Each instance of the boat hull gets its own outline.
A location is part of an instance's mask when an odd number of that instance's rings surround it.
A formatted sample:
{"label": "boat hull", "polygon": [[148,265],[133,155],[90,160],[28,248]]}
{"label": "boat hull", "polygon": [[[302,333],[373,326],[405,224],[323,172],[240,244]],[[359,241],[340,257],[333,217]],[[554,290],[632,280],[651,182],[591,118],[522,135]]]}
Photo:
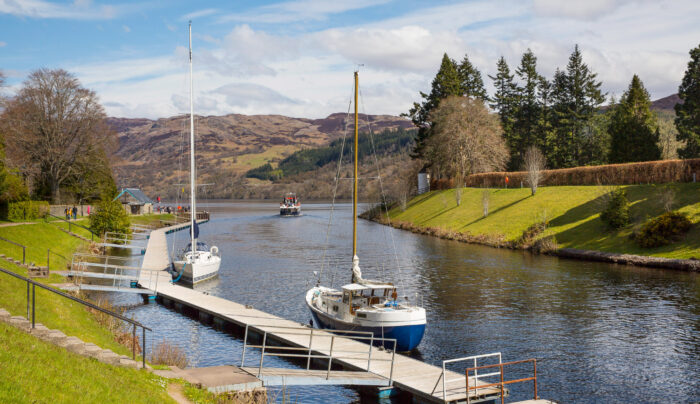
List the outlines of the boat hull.
{"label": "boat hull", "polygon": [[218,275],[221,261],[219,257],[212,256],[194,262],[180,261],[175,261],[174,264],[176,272],[181,274],[179,281],[189,284],[196,284],[213,278]]}
{"label": "boat hull", "polygon": [[301,208],[299,207],[281,207],[280,210],[280,215],[283,216],[299,216],[301,213]]}

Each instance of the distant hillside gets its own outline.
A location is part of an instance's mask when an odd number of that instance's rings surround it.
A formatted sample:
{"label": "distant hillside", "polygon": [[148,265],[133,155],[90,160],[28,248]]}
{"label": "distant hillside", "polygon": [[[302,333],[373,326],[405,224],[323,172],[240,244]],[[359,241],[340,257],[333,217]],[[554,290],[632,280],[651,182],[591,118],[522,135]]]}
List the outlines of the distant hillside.
{"label": "distant hillside", "polygon": [[[195,120],[197,165],[199,182],[216,182],[209,195],[217,195],[217,189],[230,188],[232,182],[247,171],[269,162],[276,163],[298,150],[323,146],[342,136],[345,113],[336,113],[322,119],[295,118],[276,115],[258,115],[250,116],[234,114],[223,116],[197,116]],[[143,119],[109,118],[108,123],[117,134],[119,147],[112,162],[118,186],[137,186],[143,188],[147,194],[166,196],[175,194],[179,187],[175,184],[187,182],[189,143],[189,121],[187,115],[155,120]],[[388,130],[413,128],[412,123],[408,119],[387,115],[360,115],[360,128],[370,125],[375,133]],[[354,130],[351,120],[348,131]]]}
{"label": "distant hillside", "polygon": [[674,106],[678,103],[682,103],[682,101],[678,95],[679,94],[673,94],[666,97],[658,99],[659,100],[652,101],[651,108],[655,110],[666,110],[671,111],[675,113]]}

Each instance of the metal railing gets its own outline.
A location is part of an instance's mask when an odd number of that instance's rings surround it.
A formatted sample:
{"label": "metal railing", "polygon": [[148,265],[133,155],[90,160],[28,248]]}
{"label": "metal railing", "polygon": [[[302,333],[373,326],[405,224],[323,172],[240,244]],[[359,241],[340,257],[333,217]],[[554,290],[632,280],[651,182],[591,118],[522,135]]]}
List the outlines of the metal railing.
{"label": "metal railing", "polygon": [[[447,365],[451,363],[469,361],[473,361],[474,369],[478,366],[477,360],[491,358],[498,358],[498,364],[502,364],[502,356],[500,352],[495,352],[497,353],[484,354],[452,359],[442,361],[442,371],[433,389],[432,393],[433,395],[438,385],[442,380],[442,393],[443,401],[445,401],[447,397],[447,389],[446,385],[449,383],[463,380],[460,378],[446,379]],[[473,388],[476,389],[484,387],[486,386],[478,386],[479,377],[483,378],[500,375],[497,372],[478,375],[478,370],[475,370],[474,383],[479,387]],[[469,403],[469,391],[468,387],[466,391],[467,395],[467,400]]]}
{"label": "metal railing", "polygon": [[[395,350],[391,350],[391,359],[372,358],[372,352],[379,349],[389,351],[382,348],[375,347],[373,343],[378,342],[383,344],[393,343],[389,346],[396,346],[396,339],[376,337],[372,332],[356,331],[345,331],[325,329],[317,329],[305,327],[295,327],[260,325],[253,325],[247,324],[245,328],[244,343],[241,360],[241,367],[245,366],[246,348],[257,348],[261,350],[258,366],[258,378],[262,375],[265,356],[273,356],[294,359],[307,360],[306,370],[310,369],[312,359],[327,359],[326,379],[329,380],[333,359],[364,360],[364,355],[366,355],[367,366],[366,371],[371,373],[371,364],[373,360],[379,362],[391,362],[390,374],[388,380],[388,386],[393,385],[393,376],[395,357]],[[276,345],[272,346],[268,345],[268,333],[276,337],[283,336],[309,336],[309,347],[280,346]],[[334,350],[335,340],[358,340],[367,343],[367,350]],[[330,339],[329,351],[327,355],[323,354],[314,354],[313,351],[319,352],[327,348],[321,347],[314,348],[312,344],[315,337]],[[248,336],[252,328],[255,333],[262,333],[262,345],[248,345]],[[354,356],[338,356],[338,354],[352,355]],[[275,352],[269,352],[268,348],[272,348]]]}
{"label": "metal railing", "polygon": [[50,265],[51,259],[50,261],[51,254],[52,254],[63,259],[66,265],[68,264],[68,259],[64,256],[55,252],[51,251],[51,249],[47,249],[47,268],[50,272]]}
{"label": "metal railing", "polygon": [[22,248],[23,252],[22,253],[22,264],[26,264],[26,249],[27,247],[21,244],[7,239],[2,237],[0,237],[0,240],[2,240],[9,243],[17,246]]}
{"label": "metal railing", "polygon": [[[69,227],[68,228],[69,232],[72,232],[72,226],[75,226],[86,230],[90,233],[91,237],[91,241],[94,241],[94,237],[98,235],[95,233],[89,228],[76,223],[71,222],[71,221],[59,216],[58,216],[48,213],[45,218],[51,217],[67,222]],[[50,223],[50,221],[46,220],[46,222]]]}
{"label": "metal railing", "polygon": [[[38,287],[68,299],[126,322],[133,326],[132,337],[132,359],[136,360],[136,326],[141,327],[142,331],[142,368],[145,368],[146,346],[146,330],[151,331],[153,330],[132,319],[130,319],[122,315],[100,307],[92,303],[68,294],[43,284],[0,267],[0,272],[4,273],[26,282],[27,286],[27,320],[31,319],[31,327],[35,329],[36,319],[36,298],[35,287]],[[30,298],[30,284],[31,286],[31,301]]]}
{"label": "metal railing", "polygon": [[[521,360],[482,366],[467,368],[465,372],[467,393],[470,390],[475,390],[479,388],[485,388],[497,386],[500,388],[501,404],[504,404],[504,386],[508,384],[530,381],[534,381],[534,400],[538,400],[537,387],[537,366],[536,359],[532,358],[532,359]],[[499,382],[478,386],[469,386],[469,372],[472,371],[476,372],[481,369],[495,368],[496,366],[500,370],[495,374],[500,374],[500,380]],[[534,375],[531,377],[512,380],[508,381],[504,381],[504,366],[513,365],[523,363],[527,363],[532,361]],[[467,402],[470,402],[468,397]]]}

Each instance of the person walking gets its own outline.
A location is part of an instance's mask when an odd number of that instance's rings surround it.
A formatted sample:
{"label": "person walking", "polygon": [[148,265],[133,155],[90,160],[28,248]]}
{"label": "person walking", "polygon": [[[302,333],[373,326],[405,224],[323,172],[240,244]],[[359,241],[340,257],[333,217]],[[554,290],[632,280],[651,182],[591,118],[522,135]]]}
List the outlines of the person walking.
{"label": "person walking", "polygon": [[69,209],[66,207],[64,210],[64,214],[67,221],[69,218]]}
{"label": "person walking", "polygon": [[72,209],[73,218],[74,220],[77,219],[77,207],[74,206]]}

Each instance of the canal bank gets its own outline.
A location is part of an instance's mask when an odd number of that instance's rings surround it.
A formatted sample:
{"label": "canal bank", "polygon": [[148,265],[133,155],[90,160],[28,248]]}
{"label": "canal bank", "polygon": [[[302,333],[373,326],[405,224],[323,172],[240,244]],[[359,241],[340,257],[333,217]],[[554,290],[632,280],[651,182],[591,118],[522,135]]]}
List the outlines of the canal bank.
{"label": "canal bank", "polygon": [[[397,206],[390,210],[388,216],[375,211],[364,215],[366,218],[404,230],[451,240],[500,248],[520,249],[547,253],[569,258],[693,271],[700,270],[700,206],[700,183],[624,186],[630,203],[629,212],[631,224],[619,230],[609,229],[599,216],[606,206],[607,195],[613,188],[604,186],[540,187],[534,196],[526,189],[489,189],[469,188],[434,191],[415,197],[403,207]],[[667,245],[654,248],[641,248],[633,237],[644,222],[665,212],[669,207],[687,216],[693,224],[689,232]]]}

